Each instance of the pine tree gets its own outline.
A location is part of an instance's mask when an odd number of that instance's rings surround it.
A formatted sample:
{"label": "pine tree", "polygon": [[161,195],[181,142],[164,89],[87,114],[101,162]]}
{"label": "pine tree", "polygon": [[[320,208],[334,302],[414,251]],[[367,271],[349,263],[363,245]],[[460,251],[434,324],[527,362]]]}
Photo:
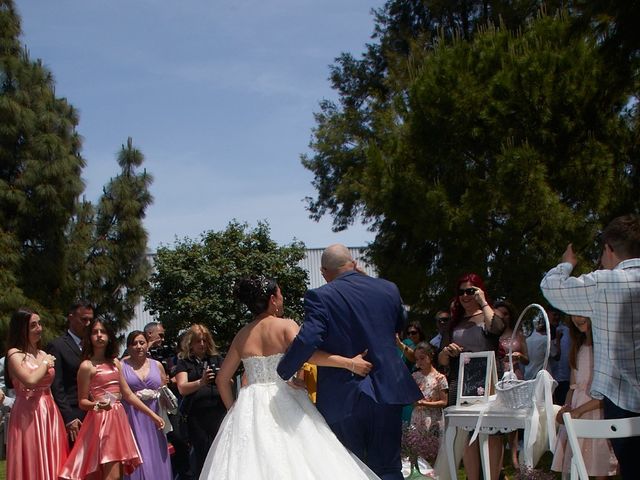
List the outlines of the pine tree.
{"label": "pine tree", "polygon": [[[75,203],[84,187],[80,174],[85,162],[80,154],[81,142],[76,129],[78,118],[76,111],[65,99],[56,97],[52,74],[38,61],[31,61],[28,53],[19,43],[20,19],[11,0],[0,0],[0,230],[5,240],[4,245],[12,251],[8,255],[16,260],[2,266],[7,269],[4,279],[14,278],[13,292],[21,291],[31,301],[45,306],[56,313],[65,301],[61,294],[65,287],[67,261],[65,231],[74,213]],[[1,303],[15,305],[13,299]],[[9,295],[4,289],[0,295]]]}
{"label": "pine tree", "polygon": [[147,233],[142,223],[152,199],[149,189],[153,177],[144,170],[138,173],[137,169],[143,164],[144,155],[134,147],[130,137],[117,156],[122,171],[106,185],[97,207],[95,217],[95,228],[93,234],[93,245],[88,254],[86,274],[86,279],[83,288],[87,291],[99,314],[115,322],[119,329],[125,328],[134,315],[134,309],[145,291],[151,270],[147,249]]}
{"label": "pine tree", "polygon": [[0,0],[0,335],[6,326],[11,311],[20,306],[33,306],[53,327],[45,331],[49,337],[65,324],[66,309],[74,299],[85,298],[97,304],[97,311],[124,327],[133,316],[133,310],[147,285],[150,270],[146,249],[147,236],[141,222],[152,199],[148,189],[152,179],[146,172],[136,173],[144,158],[129,139],[117,158],[122,172],[107,184],[97,207],[81,197],[85,187],[80,175],[86,163],[81,154],[81,140],[76,130],[79,120],[76,110],[65,99],[56,97],[53,76],[38,60],[32,61],[19,40],[20,20],[12,0]]}

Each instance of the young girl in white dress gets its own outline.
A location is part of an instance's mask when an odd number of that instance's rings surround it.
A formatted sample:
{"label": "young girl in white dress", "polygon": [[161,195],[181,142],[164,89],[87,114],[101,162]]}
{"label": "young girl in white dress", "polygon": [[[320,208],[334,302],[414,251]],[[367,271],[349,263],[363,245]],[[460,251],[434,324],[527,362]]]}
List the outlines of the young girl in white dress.
{"label": "young girl in white dress", "polygon": [[[254,320],[240,330],[233,341],[216,379],[218,390],[228,412],[212,445],[200,476],[200,480],[263,479],[342,479],[378,479],[376,475],[343,447],[309,399],[302,380],[295,378],[288,382],[283,381],[275,371],[279,361],[300,328],[293,320],[280,318],[283,312],[283,298],[276,281],[260,276],[253,276],[239,281],[236,287],[236,296],[254,314]],[[364,376],[370,371],[372,365],[360,356],[348,358],[317,351],[309,361],[318,365],[349,369],[352,373]],[[247,385],[242,388],[235,403],[232,388],[232,379],[241,362],[244,364]]]}
{"label": "young girl in white dress", "polygon": [[[593,349],[591,323],[590,318],[572,315],[572,321],[569,325],[572,342],[569,357],[569,363],[571,368],[570,389],[567,395],[565,404],[558,413],[556,419],[561,425],[558,436],[552,464],[552,470],[566,473],[570,473],[571,459],[572,455],[562,417],[564,412],[570,412],[572,418],[593,419],[603,419],[602,401],[590,397],[590,391],[593,374]],[[617,461],[608,439],[597,439],[579,438],[581,451],[588,474],[601,479],[617,474]]]}

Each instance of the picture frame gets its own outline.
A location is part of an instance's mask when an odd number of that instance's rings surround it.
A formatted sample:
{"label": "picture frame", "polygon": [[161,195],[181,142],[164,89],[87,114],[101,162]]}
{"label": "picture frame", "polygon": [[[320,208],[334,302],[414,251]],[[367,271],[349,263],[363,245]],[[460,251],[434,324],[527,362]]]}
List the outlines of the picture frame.
{"label": "picture frame", "polygon": [[495,354],[493,351],[485,351],[481,352],[461,352],[459,359],[459,367],[456,406],[469,405],[488,402],[490,395],[495,393],[495,385],[497,382],[497,372]]}

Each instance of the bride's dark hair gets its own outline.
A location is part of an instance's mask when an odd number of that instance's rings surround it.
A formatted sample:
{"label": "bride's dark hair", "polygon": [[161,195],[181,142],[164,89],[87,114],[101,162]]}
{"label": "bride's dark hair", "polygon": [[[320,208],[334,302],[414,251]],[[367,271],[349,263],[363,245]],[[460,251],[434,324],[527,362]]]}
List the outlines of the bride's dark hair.
{"label": "bride's dark hair", "polygon": [[268,309],[270,296],[275,295],[278,287],[277,282],[273,279],[268,278],[262,275],[250,275],[252,276],[242,278],[237,281],[234,290],[234,294],[237,299],[248,307],[251,312],[255,315],[261,314]]}

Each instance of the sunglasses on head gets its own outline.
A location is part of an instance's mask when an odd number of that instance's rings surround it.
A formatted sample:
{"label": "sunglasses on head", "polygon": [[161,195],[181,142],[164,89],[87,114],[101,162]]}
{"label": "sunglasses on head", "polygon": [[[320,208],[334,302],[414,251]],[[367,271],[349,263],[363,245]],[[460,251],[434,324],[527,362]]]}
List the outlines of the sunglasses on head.
{"label": "sunglasses on head", "polygon": [[464,289],[459,289],[458,291],[458,295],[460,296],[467,295],[471,296],[475,294],[476,290],[476,288],[468,288]]}

